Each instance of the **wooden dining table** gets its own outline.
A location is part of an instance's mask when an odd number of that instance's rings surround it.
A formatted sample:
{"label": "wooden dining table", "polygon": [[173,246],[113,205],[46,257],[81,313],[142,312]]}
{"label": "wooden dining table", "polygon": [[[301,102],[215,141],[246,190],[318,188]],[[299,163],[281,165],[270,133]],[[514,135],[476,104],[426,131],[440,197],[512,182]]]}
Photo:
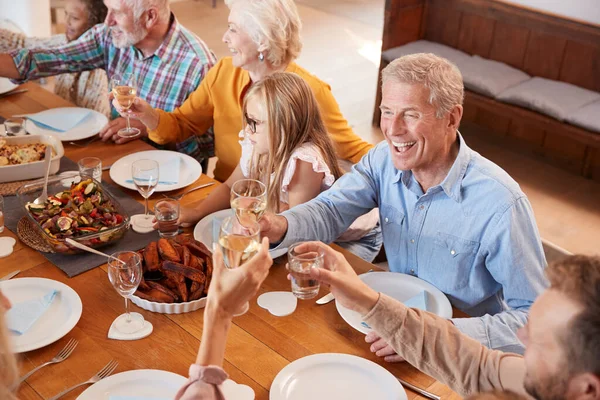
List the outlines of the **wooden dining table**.
{"label": "wooden dining table", "polygon": [[[0,236],[9,236],[17,239],[13,254],[0,260],[0,277],[16,270],[22,270],[15,279],[26,277],[40,277],[62,282],[75,290],[83,302],[83,313],[75,328],[59,341],[40,349],[19,355],[21,375],[52,358],[72,337],[80,342],[78,347],[68,359],[61,363],[49,366],[32,375],[21,386],[17,394],[20,400],[47,399],[73,385],[87,380],[111,360],[117,360],[119,365],[114,373],[138,369],[156,369],[169,371],[186,376],[190,365],[195,360],[203,328],[203,311],[199,311],[175,315],[153,313],[132,305],[132,310],[141,313],[154,327],[153,333],[147,338],[135,341],[121,341],[108,339],[107,334],[112,321],[124,311],[124,301],[109,282],[105,265],[70,278],[41,254],[20,242],[14,233],[6,229]],[[288,364],[303,357],[319,353],[345,353],[365,358],[383,366],[395,376],[446,399],[461,398],[441,383],[405,363],[387,363],[371,353],[363,335],[347,324],[338,313],[334,302],[317,306],[315,299],[299,301],[296,311],[288,317],[276,317],[257,305],[254,298],[247,313],[234,319],[227,341],[224,368],[234,382],[251,386],[259,400],[269,399],[269,390],[276,375]],[[27,83],[22,85],[28,92],[0,99],[0,115],[6,118],[16,114],[32,113],[55,107],[67,107],[73,105],[34,83]],[[65,156],[75,161],[85,156],[100,157],[104,166],[108,166],[127,154],[154,149],[140,139],[121,145],[96,141],[84,147],[85,140],[78,146],[65,143]],[[271,291],[290,291],[290,284],[286,277],[285,267],[280,263],[273,266],[258,295]],[[191,193],[183,197],[182,204],[189,206],[201,202],[219,183]],[[358,274],[377,267],[349,253],[343,252]],[[215,181],[203,174],[193,185]],[[75,399],[85,388],[67,394],[63,399]],[[142,198],[137,192],[123,189],[140,202]],[[408,399],[424,398],[407,389]],[[102,182],[111,182],[108,172],[103,172]],[[150,200],[150,204],[163,196],[156,192]],[[322,287],[319,298],[328,292]],[[184,189],[172,193],[183,193]]]}

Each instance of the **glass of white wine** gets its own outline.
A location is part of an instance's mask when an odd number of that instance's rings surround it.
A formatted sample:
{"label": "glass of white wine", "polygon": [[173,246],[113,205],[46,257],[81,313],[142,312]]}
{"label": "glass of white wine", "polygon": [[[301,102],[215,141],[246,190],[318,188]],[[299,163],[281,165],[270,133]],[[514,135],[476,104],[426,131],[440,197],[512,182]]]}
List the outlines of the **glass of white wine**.
{"label": "glass of white wine", "polygon": [[156,160],[142,159],[141,160],[137,160],[132,163],[132,179],[138,191],[145,200],[145,213],[132,216],[131,221],[135,230],[139,232],[148,232],[153,230],[153,216],[148,213],[148,198],[152,195],[158,184],[159,178],[159,165]]}
{"label": "glass of white wine", "polygon": [[265,184],[257,180],[247,179],[243,179],[235,182],[232,186],[230,196],[230,203],[239,222],[245,226],[259,221],[266,210],[267,206],[267,189]]}
{"label": "glass of white wine", "polygon": [[[112,93],[122,109],[128,112],[135,100],[137,93],[135,82],[135,75],[132,73],[126,72],[128,73],[117,74],[112,77],[111,80]],[[140,129],[130,126],[130,119],[129,112],[126,113],[127,127],[118,131],[118,136],[125,138],[132,138],[138,136],[140,133]]]}
{"label": "glass of white wine", "polygon": [[144,319],[142,315],[138,313],[130,313],[128,300],[130,296],[134,294],[138,287],[141,281],[143,272],[141,256],[137,252],[125,251],[112,254],[108,264],[108,275],[111,283],[115,289],[125,300],[125,314],[120,315],[113,324],[116,330],[123,334],[132,334],[141,330],[144,326]]}
{"label": "glass of white wine", "polygon": [[[219,237],[219,244],[223,254],[225,266],[230,269],[237,268],[250,259],[260,250],[260,228],[258,222],[252,222],[242,225],[236,217],[232,216],[224,219],[221,225]],[[241,315],[247,312],[249,308],[249,304],[247,302],[236,316]]]}

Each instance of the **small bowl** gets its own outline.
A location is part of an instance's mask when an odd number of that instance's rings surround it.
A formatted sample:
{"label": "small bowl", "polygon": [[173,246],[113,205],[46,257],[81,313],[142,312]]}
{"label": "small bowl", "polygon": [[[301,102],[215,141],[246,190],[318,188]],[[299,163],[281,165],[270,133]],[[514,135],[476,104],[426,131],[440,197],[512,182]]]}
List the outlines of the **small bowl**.
{"label": "small bowl", "polygon": [[203,297],[197,300],[179,303],[159,303],[146,300],[134,295],[130,298],[133,303],[142,308],[149,311],[154,312],[168,314],[178,314],[196,311],[205,307],[206,303],[207,297]]}

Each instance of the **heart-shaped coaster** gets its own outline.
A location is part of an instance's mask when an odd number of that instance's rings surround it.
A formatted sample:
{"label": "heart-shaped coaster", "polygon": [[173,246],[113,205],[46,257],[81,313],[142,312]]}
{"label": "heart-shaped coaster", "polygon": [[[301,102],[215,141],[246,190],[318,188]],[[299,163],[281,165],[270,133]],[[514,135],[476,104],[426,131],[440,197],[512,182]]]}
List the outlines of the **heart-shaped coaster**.
{"label": "heart-shaped coaster", "polygon": [[237,384],[234,380],[228,379],[221,385],[221,389],[225,398],[227,399],[246,400],[255,400],[255,393],[253,389],[246,385],[242,384]]}
{"label": "heart-shaped coaster", "polygon": [[10,237],[1,237],[0,240],[0,258],[6,257],[13,253],[13,249],[15,244],[16,244],[16,240],[14,238]]}
{"label": "heart-shaped coaster", "polygon": [[297,306],[297,298],[290,292],[279,291],[277,292],[271,292],[265,293],[258,297],[257,302],[259,306],[269,311],[273,315],[281,317],[290,315],[294,312]]}
{"label": "heart-shaped coaster", "polygon": [[[137,340],[142,339],[150,335],[153,331],[153,326],[149,321],[145,321],[142,329],[134,333],[130,334],[125,334],[119,331],[115,328],[115,324],[117,320],[115,320],[111,325],[108,334],[108,339],[121,340]],[[132,312],[131,315],[136,316],[143,317],[138,313]]]}
{"label": "heart-shaped coaster", "polygon": [[143,234],[149,233],[154,231],[154,228],[151,226],[144,226],[142,221],[142,223],[138,222],[144,219],[144,215],[142,214],[138,214],[140,215],[133,215],[130,219],[131,227],[134,231],[138,233]]}

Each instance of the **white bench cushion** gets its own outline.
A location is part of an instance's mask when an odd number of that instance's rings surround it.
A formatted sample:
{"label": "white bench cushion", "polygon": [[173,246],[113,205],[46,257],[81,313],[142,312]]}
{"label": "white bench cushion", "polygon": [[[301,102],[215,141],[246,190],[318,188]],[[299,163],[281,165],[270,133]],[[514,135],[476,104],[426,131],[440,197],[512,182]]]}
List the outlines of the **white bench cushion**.
{"label": "white bench cushion", "polygon": [[431,53],[447,59],[456,65],[462,72],[462,67],[472,59],[470,55],[454,48],[441,44],[424,40],[420,40],[387,50],[382,53],[382,57],[385,61],[390,62],[405,55],[420,53]]}
{"label": "white bench cushion", "polygon": [[571,114],[567,116],[566,121],[574,125],[593,131],[600,133],[600,101],[596,101],[585,106],[577,110]]}
{"label": "white bench cushion", "polygon": [[504,63],[485,59],[475,55],[461,68],[465,87],[470,90],[493,98],[497,97],[499,94],[510,88],[518,85],[530,79],[529,75]]}

